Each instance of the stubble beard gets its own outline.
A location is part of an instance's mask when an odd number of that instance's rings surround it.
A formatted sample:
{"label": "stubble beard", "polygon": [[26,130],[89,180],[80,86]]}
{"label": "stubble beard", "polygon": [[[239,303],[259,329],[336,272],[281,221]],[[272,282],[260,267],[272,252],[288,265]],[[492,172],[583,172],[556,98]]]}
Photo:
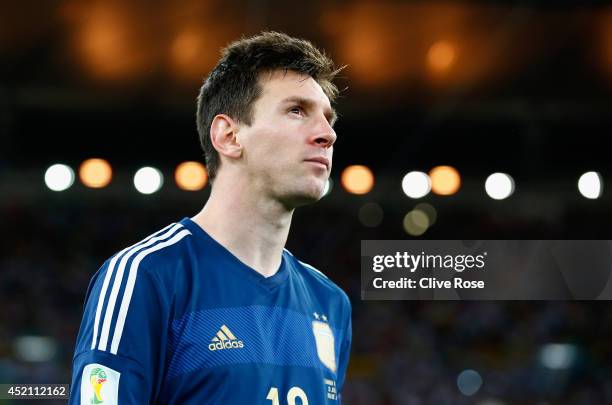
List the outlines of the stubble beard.
{"label": "stubble beard", "polygon": [[326,180],[303,179],[299,182],[303,184],[289,186],[282,195],[281,200],[285,206],[291,209],[298,208],[298,207],[314,203],[320,200],[323,196],[325,184]]}

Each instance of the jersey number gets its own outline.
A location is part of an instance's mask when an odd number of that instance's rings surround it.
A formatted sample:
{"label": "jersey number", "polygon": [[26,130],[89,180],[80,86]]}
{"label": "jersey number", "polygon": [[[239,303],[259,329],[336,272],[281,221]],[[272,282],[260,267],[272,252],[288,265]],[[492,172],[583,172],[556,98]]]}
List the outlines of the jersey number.
{"label": "jersey number", "polygon": [[[298,397],[301,401],[302,405],[308,405],[308,399],[306,394],[301,388],[296,386],[290,389],[287,394],[287,401],[288,405],[296,405],[296,400]],[[280,405],[279,398],[278,387],[271,387],[266,398],[267,399],[272,401],[272,405]]]}

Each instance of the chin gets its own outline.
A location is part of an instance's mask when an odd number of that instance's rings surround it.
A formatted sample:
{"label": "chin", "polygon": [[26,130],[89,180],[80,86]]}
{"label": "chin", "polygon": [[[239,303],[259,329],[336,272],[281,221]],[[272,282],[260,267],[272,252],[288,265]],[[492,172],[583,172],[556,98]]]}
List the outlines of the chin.
{"label": "chin", "polygon": [[295,190],[287,196],[286,200],[291,207],[293,208],[305,205],[316,202],[322,198],[324,189],[324,185],[316,184],[310,184],[298,190]]}

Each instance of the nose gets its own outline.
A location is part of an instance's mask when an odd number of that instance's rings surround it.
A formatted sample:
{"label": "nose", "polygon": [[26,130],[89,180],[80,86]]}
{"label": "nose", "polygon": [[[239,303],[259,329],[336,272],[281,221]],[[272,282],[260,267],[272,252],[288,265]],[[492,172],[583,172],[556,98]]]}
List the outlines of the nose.
{"label": "nose", "polygon": [[337,136],[334,130],[324,116],[318,120],[312,139],[312,142],[319,146],[326,148],[330,148],[336,142]]}

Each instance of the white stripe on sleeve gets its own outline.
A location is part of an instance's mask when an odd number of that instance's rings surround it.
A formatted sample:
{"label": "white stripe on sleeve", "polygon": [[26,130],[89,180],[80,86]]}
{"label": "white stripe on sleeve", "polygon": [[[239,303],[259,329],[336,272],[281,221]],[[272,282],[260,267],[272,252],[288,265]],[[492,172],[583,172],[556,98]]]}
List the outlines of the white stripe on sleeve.
{"label": "white stripe on sleeve", "polygon": [[120,309],[115,328],[110,351],[113,354],[117,354],[118,347],[121,339],[129,306],[133,292],[139,265],[142,260],[149,254],[176,243],[186,236],[191,234],[191,232],[185,229],[176,234],[170,239],[140,252],[131,263],[130,269],[126,286],[121,304]]}
{"label": "white stripe on sleeve", "polygon": [[106,351],[110,331],[110,327],[117,298],[118,293],[122,283],[124,271],[128,260],[136,253],[160,240],[165,239],[174,233],[179,229],[183,227],[180,223],[173,226],[166,232],[158,236],[152,238],[145,243],[134,247],[124,255],[121,259],[115,278],[107,306],[102,327],[98,349],[102,351]]}
{"label": "white stripe on sleeve", "polygon": [[100,294],[98,300],[95,316],[94,323],[91,350],[95,349],[97,341],[98,329],[102,309],[108,286],[117,261],[121,255],[138,245],[149,240],[155,236],[160,234],[175,224],[171,224],[163,229],[149,236],[142,241],[126,248],[121,251],[112,258],[107,269]]}

